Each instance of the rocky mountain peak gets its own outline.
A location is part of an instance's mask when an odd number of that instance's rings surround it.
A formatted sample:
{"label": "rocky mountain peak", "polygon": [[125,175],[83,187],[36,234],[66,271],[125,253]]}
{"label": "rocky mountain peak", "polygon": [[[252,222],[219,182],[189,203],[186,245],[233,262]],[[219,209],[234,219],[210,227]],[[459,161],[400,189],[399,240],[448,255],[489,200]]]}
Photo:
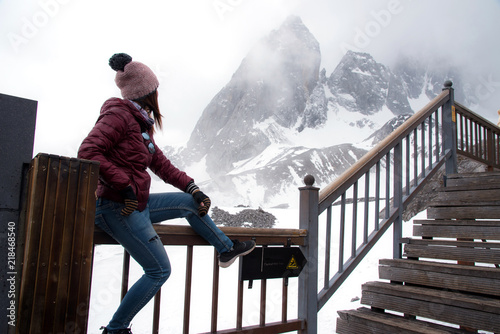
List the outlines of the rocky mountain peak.
{"label": "rocky mountain peak", "polygon": [[348,51],[331,75],[328,81],[328,86],[330,90],[336,97],[336,103],[350,111],[360,112],[365,115],[372,115],[380,111],[385,105],[395,115],[409,114],[413,112],[410,106],[407,95],[403,89],[403,82],[400,77],[393,74],[391,70],[382,64],[376,62],[370,54]]}
{"label": "rocky mountain peak", "polygon": [[212,175],[219,175],[232,169],[234,162],[250,158],[260,153],[274,141],[281,141],[282,137],[274,125],[286,128],[292,127],[303,112],[310,94],[317,82],[321,56],[318,42],[299,18],[292,16],[285,21],[279,29],[273,31],[256,45],[252,49],[234,74],[230,81],[212,100],[203,112],[187,145],[188,156],[201,158],[209,151],[207,158],[207,171]]}

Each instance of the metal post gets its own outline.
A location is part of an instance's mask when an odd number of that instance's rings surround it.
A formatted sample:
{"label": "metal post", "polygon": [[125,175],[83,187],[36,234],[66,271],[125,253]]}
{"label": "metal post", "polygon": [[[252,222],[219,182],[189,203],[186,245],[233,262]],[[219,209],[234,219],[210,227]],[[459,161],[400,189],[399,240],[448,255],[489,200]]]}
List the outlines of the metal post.
{"label": "metal post", "polygon": [[306,320],[306,329],[301,331],[302,334],[312,334],[317,333],[317,324],[318,302],[317,294],[318,288],[318,238],[319,188],[313,187],[314,181],[314,176],[308,175],[304,178],[305,187],[299,188],[300,192],[299,228],[308,230],[305,245],[301,249],[307,260],[307,264],[299,277],[298,296],[298,318]]}
{"label": "metal post", "polygon": [[444,83],[444,90],[449,90],[449,100],[443,105],[442,110],[443,138],[444,151],[451,150],[451,155],[446,161],[446,175],[454,174],[457,173],[457,138],[456,116],[454,104],[454,90],[452,87],[452,82],[448,80]]}

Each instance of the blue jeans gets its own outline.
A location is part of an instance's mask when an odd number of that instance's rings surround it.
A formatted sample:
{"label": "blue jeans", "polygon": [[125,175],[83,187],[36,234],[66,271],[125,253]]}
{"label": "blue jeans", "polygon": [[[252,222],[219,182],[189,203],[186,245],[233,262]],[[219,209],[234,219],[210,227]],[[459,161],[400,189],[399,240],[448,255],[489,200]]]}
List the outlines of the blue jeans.
{"label": "blue jeans", "polygon": [[124,204],[101,198],[97,200],[96,215],[95,223],[122,245],[127,251],[144,269],[144,274],[128,291],[107,327],[109,332],[119,329],[127,328],[133,318],[152,298],[168,278],[171,272],[170,263],[165,249],[152,224],[175,218],[186,218],[192,228],[221,253],[228,251],[232,248],[233,243],[214,223],[208,215],[200,217],[197,210],[199,205],[190,194],[178,192],[180,193],[171,193],[151,194],[146,209],[141,212],[136,210],[129,216],[125,217],[120,214]]}

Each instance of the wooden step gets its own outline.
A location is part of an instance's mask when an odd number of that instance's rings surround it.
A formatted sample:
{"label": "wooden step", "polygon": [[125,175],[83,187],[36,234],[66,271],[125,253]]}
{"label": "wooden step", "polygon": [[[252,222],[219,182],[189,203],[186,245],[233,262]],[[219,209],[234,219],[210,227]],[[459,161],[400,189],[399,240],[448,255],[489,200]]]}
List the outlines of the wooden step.
{"label": "wooden step", "polygon": [[457,261],[463,261],[490,264],[500,264],[500,243],[480,242],[452,241],[442,240],[429,240],[407,239],[403,241],[407,242],[404,246],[404,255],[409,258],[419,259],[417,258],[437,259]]}
{"label": "wooden step", "polygon": [[498,219],[500,216],[500,173],[495,173],[490,173],[457,174],[447,177],[446,183],[446,187],[441,188],[430,204],[427,210],[427,217],[431,219]]}
{"label": "wooden step", "polygon": [[429,207],[427,210],[427,218],[432,219],[496,219],[500,217],[500,206],[449,206],[445,207],[441,206],[442,207]]}
{"label": "wooden step", "polygon": [[468,219],[454,220],[443,220],[423,219],[415,219],[412,223],[419,225],[427,224],[434,225],[460,225],[473,226],[496,227],[500,227],[500,220],[478,220],[472,219],[466,220]]}
{"label": "wooden step", "polygon": [[470,189],[482,189],[487,188],[492,185],[500,185],[500,172],[488,172],[486,173],[472,173],[454,174],[447,176],[446,181],[446,187],[467,187]]}
{"label": "wooden step", "polygon": [[453,191],[449,188],[438,192],[430,204],[431,207],[445,207],[468,206],[500,206],[500,186],[495,189],[469,190]]}
{"label": "wooden step", "polygon": [[441,192],[449,192],[466,191],[479,190],[483,190],[498,189],[500,186],[498,183],[485,183],[487,184],[475,185],[477,186],[464,185],[460,185],[441,187],[437,189],[436,190],[436,191]]}
{"label": "wooden step", "polygon": [[389,280],[395,282],[402,282],[425,286],[447,289],[457,291],[469,292],[496,296],[500,296],[500,269],[475,266],[469,266],[454,264],[448,264],[433,262],[402,259],[383,259],[379,261],[379,278]]}
{"label": "wooden step", "polygon": [[362,294],[361,303],[373,307],[386,310],[390,310],[414,316],[427,318],[471,328],[495,332],[500,332],[500,300],[492,298],[428,288],[380,282],[369,282],[362,285]]}
{"label": "wooden step", "polygon": [[496,240],[500,240],[500,221],[487,221],[465,220],[414,220],[413,233],[414,236],[427,237],[454,238],[466,238],[475,239]]}
{"label": "wooden step", "polygon": [[337,320],[336,332],[340,334],[383,334],[394,333],[417,334],[447,334],[451,333],[455,334],[470,333],[463,330],[458,329],[436,324],[414,319],[410,319],[400,316],[392,314],[375,312],[367,308],[363,307],[356,310],[338,311],[339,316]]}

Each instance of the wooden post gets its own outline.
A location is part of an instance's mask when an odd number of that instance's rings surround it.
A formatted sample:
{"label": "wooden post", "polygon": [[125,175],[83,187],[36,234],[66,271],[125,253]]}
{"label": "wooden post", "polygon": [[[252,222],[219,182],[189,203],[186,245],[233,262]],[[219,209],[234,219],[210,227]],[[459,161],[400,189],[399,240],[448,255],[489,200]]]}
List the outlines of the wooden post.
{"label": "wooden post", "polygon": [[493,131],[489,128],[485,130],[487,134],[486,138],[486,142],[487,148],[486,147],[488,165],[487,166],[487,171],[489,172],[493,172],[494,170],[494,166],[497,159],[496,160],[495,153],[495,149],[494,136]]}
{"label": "wooden post", "polygon": [[402,200],[403,192],[403,180],[402,175],[403,171],[402,162],[402,145],[400,141],[394,148],[394,166],[393,177],[394,182],[393,186],[394,194],[394,198],[393,202],[394,208],[398,210],[398,215],[394,222],[393,231],[393,258],[398,259],[402,258],[402,246],[401,242],[402,236],[402,228],[403,198]]}
{"label": "wooden post", "polygon": [[299,228],[308,230],[307,234],[305,246],[301,246],[301,249],[308,262],[299,277],[298,296],[298,318],[306,320],[306,329],[301,331],[302,334],[310,334],[317,333],[317,324],[318,302],[317,292],[318,290],[318,238],[319,188],[313,187],[315,179],[311,175],[307,175],[304,179],[306,186],[299,188],[300,192],[300,207]]}
{"label": "wooden post", "polygon": [[33,160],[30,167],[26,217],[26,240],[20,290],[19,315],[16,333],[22,334],[35,333],[86,333],[89,307],[92,263],[93,259],[93,241],[95,206],[95,191],[98,179],[99,163],[44,154],[39,154]]}
{"label": "wooden post", "polygon": [[443,105],[442,110],[442,118],[443,140],[444,150],[451,150],[451,155],[446,161],[445,165],[446,171],[446,175],[455,174],[457,173],[457,136],[456,115],[454,103],[454,90],[452,87],[452,82],[448,80],[444,84],[443,90],[449,90],[449,100]]}

